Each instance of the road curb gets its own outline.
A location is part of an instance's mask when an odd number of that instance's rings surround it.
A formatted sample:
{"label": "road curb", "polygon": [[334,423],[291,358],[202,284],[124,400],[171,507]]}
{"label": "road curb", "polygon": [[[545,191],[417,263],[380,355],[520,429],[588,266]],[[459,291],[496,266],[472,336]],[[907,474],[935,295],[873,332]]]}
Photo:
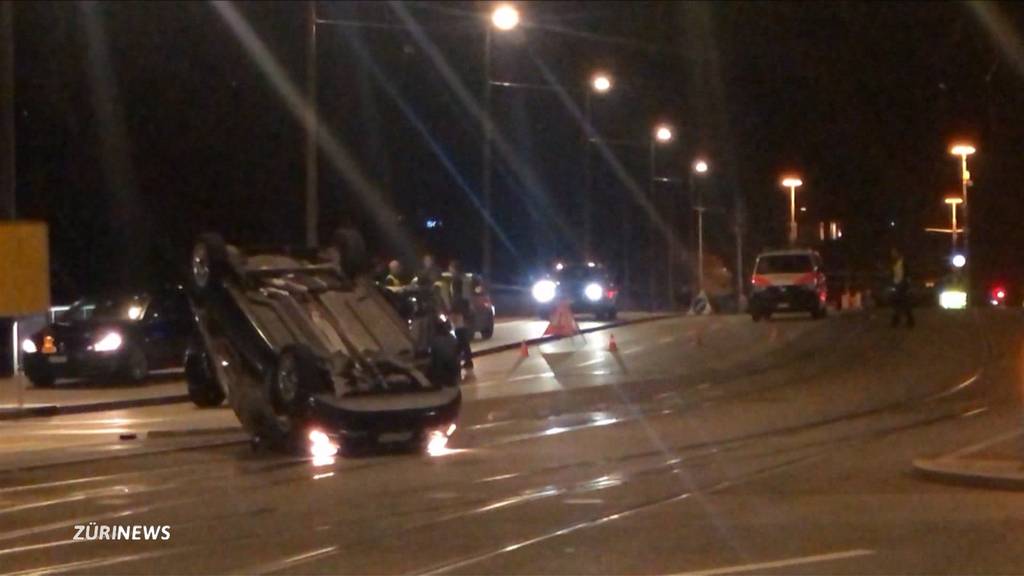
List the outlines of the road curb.
{"label": "road curb", "polygon": [[189,398],[187,394],[122,400],[64,405],[41,405],[0,411],[0,421],[42,417],[48,417],[122,409],[165,405],[188,402]]}
{"label": "road curb", "polygon": [[[572,336],[565,336],[549,335],[501,345],[473,352],[471,357],[475,358],[513,350],[519,349],[524,341],[529,346],[551,342],[567,338],[572,338]],[[579,334],[587,334],[619,327],[639,324],[672,318],[685,317],[684,313],[678,314],[664,314],[635,319],[618,321],[615,322],[580,330]]]}
{"label": "road curb", "polygon": [[922,476],[939,481],[975,486],[1024,491],[1024,461],[1004,459],[971,459],[946,457],[934,459],[917,459],[913,461],[914,470]]}

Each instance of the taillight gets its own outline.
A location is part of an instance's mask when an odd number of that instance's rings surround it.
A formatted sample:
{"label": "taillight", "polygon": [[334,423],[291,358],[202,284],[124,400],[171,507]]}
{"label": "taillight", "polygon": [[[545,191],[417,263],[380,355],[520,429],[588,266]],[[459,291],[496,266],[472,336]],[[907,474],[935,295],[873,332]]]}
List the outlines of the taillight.
{"label": "taillight", "polygon": [[606,290],[606,297],[609,299],[613,299],[617,295],[617,291],[618,290],[610,288]]}
{"label": "taillight", "polygon": [[766,287],[771,286],[771,283],[767,277],[758,274],[754,274],[752,277],[751,284],[758,287]]}

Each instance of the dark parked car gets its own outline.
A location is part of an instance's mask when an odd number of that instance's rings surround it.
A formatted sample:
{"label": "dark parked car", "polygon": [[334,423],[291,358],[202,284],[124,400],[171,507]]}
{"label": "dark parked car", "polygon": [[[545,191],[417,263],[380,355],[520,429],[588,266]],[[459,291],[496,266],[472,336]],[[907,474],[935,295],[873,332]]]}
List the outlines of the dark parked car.
{"label": "dark parked car", "polygon": [[257,443],[290,450],[307,444],[314,456],[337,452],[339,448],[383,444],[436,447],[447,442],[461,403],[461,375],[455,338],[449,323],[437,315],[413,320],[424,323],[422,345],[414,339],[409,325],[388,302],[369,276],[362,238],[352,231],[338,231],[333,248],[246,254],[215,235],[203,235],[195,246],[192,259],[193,301],[199,336],[187,355],[186,374],[190,396],[197,405],[217,405],[227,396],[240,421]]}
{"label": "dark parked car", "polygon": [[23,365],[26,374],[33,384],[40,387],[52,386],[58,378],[82,378],[125,377],[137,382],[153,371],[181,368],[188,338],[192,328],[191,312],[183,289],[170,289],[148,294],[144,293],[82,299],[58,317],[54,324],[41,330],[22,342]]}
{"label": "dark parked car", "polygon": [[537,305],[538,316],[547,319],[559,302],[565,300],[569,302],[574,313],[592,313],[598,319],[614,320],[617,315],[618,290],[609,273],[603,265],[593,262],[583,263],[558,263],[550,273],[532,285],[532,296]]}

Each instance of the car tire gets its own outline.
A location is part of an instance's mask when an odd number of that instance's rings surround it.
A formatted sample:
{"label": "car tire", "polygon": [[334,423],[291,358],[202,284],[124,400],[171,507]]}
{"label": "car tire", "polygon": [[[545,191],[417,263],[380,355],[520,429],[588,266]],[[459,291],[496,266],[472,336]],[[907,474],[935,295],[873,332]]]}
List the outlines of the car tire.
{"label": "car tire", "polygon": [[369,261],[367,254],[365,242],[362,236],[358,231],[348,228],[340,228],[334,232],[332,242],[338,253],[342,270],[348,275],[353,278],[367,273],[369,268]]}
{"label": "car tire", "polygon": [[276,413],[280,415],[288,415],[296,413],[303,405],[310,394],[319,392],[324,389],[326,382],[315,355],[309,347],[303,344],[293,344],[285,347],[279,355],[270,382],[270,399]]}
{"label": "car tire", "polygon": [[39,371],[41,372],[26,373],[26,375],[35,388],[50,388],[54,386],[56,378],[52,372],[48,371]]}
{"label": "car tire", "polygon": [[751,315],[752,321],[756,323],[761,321],[762,317],[762,314],[758,312],[751,312]]}
{"label": "car tire", "polygon": [[197,347],[190,347],[186,353],[184,365],[188,395],[191,401],[198,407],[203,408],[218,407],[223,403],[226,397],[217,380],[215,373],[210,364],[209,356],[204,349]]}
{"label": "car tire", "polygon": [[825,318],[826,314],[827,314],[827,310],[823,308],[817,308],[811,312],[811,317],[815,320],[819,320]]}
{"label": "car tire", "polygon": [[201,296],[205,295],[213,285],[220,282],[226,274],[229,268],[229,257],[227,245],[220,235],[213,233],[204,233],[199,236],[193,248],[190,270],[190,283],[195,293]]}
{"label": "car tire", "polygon": [[482,340],[488,340],[492,338],[494,334],[494,321],[493,316],[489,322],[480,332],[480,336]]}
{"label": "car tire", "polygon": [[605,315],[606,320],[611,321],[615,321],[617,318],[617,309],[611,309],[606,312]]}

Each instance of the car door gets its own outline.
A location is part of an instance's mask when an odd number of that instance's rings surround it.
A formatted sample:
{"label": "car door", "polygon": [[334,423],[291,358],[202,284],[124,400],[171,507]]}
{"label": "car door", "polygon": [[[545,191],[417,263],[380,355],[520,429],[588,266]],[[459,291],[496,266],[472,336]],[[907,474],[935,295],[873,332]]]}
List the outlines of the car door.
{"label": "car door", "polygon": [[147,346],[147,354],[156,369],[181,366],[191,326],[188,304],[184,294],[177,292],[155,296],[147,308],[143,324],[143,329]]}

